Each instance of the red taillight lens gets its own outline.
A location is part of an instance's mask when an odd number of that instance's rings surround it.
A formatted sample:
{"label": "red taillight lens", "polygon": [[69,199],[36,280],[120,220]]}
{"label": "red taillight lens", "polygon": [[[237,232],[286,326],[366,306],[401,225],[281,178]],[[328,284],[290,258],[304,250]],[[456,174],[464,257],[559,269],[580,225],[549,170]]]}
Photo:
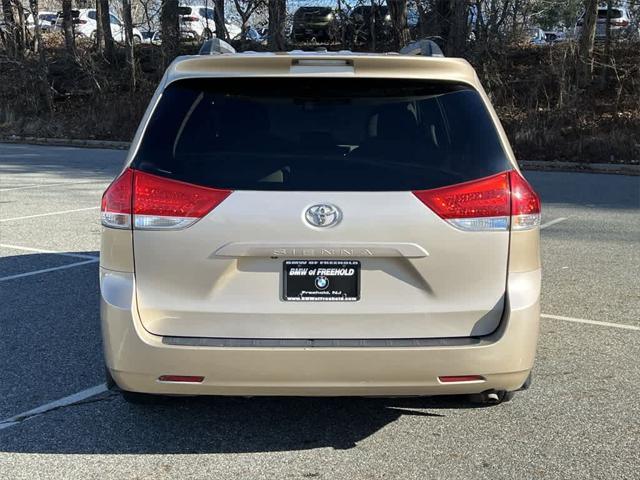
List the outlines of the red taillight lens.
{"label": "red taillight lens", "polygon": [[204,378],[203,376],[196,376],[174,375],[163,375],[158,378],[159,381],[164,382],[192,383],[199,383],[203,382]]}
{"label": "red taillight lens", "polygon": [[436,189],[413,192],[416,197],[438,215],[459,229],[471,231],[502,231],[507,230],[513,216],[513,228],[518,229],[531,228],[539,224],[540,203],[537,196],[531,187],[517,171],[510,171],[473,181]]}
{"label": "red taillight lens", "polygon": [[132,197],[133,175],[133,171],[127,168],[119,177],[115,179],[103,194],[101,204],[101,216],[102,224],[107,227],[125,229],[131,228]]}
{"label": "red taillight lens", "polygon": [[[131,214],[133,214],[133,229],[178,229],[188,227],[206,215],[230,195],[231,191],[208,188],[177,181],[138,171],[128,169],[108,188],[103,197],[102,209],[103,213],[103,224],[110,227],[121,228],[131,228]],[[128,223],[118,226],[111,222],[105,222],[105,213],[116,212],[119,216],[117,221],[124,222],[125,216]]]}
{"label": "red taillight lens", "polygon": [[510,209],[509,175],[507,171],[499,174],[473,181],[436,189],[413,192],[416,197],[442,218],[457,227],[464,230],[508,230]]}
{"label": "red taillight lens", "polygon": [[540,215],[541,209],[539,197],[528,182],[516,171],[510,171],[511,200],[511,228],[514,230],[526,230],[540,225]]}
{"label": "red taillight lens", "polygon": [[194,22],[198,20],[197,17],[191,16],[183,16],[182,19],[185,22]]}
{"label": "red taillight lens", "polygon": [[485,381],[484,377],[477,375],[462,375],[458,376],[439,376],[438,378],[441,383],[451,383],[468,382],[472,382]]}
{"label": "red taillight lens", "polygon": [[629,23],[628,21],[624,19],[619,19],[621,20],[611,20],[611,25],[619,27],[626,27],[630,24]]}

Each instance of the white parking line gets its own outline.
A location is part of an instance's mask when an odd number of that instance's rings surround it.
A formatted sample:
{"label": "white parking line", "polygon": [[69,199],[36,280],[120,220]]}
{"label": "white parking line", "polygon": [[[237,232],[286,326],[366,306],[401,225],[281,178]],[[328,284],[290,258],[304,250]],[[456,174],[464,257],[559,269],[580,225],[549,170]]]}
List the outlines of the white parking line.
{"label": "white parking line", "polygon": [[99,206],[90,207],[70,210],[61,211],[46,213],[27,216],[20,217],[16,217],[5,219],[0,219],[0,222],[4,222],[11,221],[28,219],[42,217],[47,216],[58,215],[68,213],[78,212],[82,211],[93,210],[100,208]]}
{"label": "white parking line", "polygon": [[27,272],[3,277],[0,277],[0,282],[2,282],[25,277],[51,272],[59,270],[66,269],[89,264],[98,262],[100,260],[98,258],[94,258],[94,259],[82,261],[56,267]]}
{"label": "white parking line", "polygon": [[81,254],[75,253],[62,252],[50,250],[34,248],[14,245],[8,244],[0,244],[1,248],[11,249],[30,252],[43,253],[53,254],[75,258],[94,259],[98,259],[98,256]]}
{"label": "white parking line", "polygon": [[545,314],[541,314],[542,318],[558,320],[572,322],[576,323],[587,324],[631,330],[640,331],[640,326],[599,321],[589,320],[577,318],[562,316]]}
{"label": "white parking line", "polygon": [[560,217],[545,223],[540,226],[540,229],[544,229],[561,222],[567,220],[567,218],[565,217]]}
{"label": "white parking line", "polygon": [[24,186],[4,188],[0,189],[0,192],[6,192],[10,191],[30,189],[37,188],[44,188],[56,186],[73,185],[83,184],[102,183],[106,184],[110,181],[100,180],[94,180],[92,181],[65,182],[52,183],[50,184],[32,184]]}
{"label": "white parking line", "polygon": [[20,422],[55,409],[71,405],[82,401],[104,392],[107,391],[106,384],[101,384],[76,393],[30,410],[0,421],[0,430],[19,424]]}

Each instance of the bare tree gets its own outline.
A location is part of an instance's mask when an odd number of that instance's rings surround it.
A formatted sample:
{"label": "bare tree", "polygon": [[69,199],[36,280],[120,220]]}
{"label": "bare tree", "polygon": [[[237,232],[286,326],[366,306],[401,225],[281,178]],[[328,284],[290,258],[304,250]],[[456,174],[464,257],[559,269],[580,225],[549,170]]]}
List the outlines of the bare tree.
{"label": "bare tree", "polygon": [[130,70],[130,76],[132,88],[135,88],[136,78],[135,65],[134,48],[133,25],[131,7],[131,0],[122,0],[122,11],[123,15],[125,36],[126,58],[128,66]]}
{"label": "bare tree", "polygon": [[228,39],[229,35],[226,28],[225,21],[225,0],[214,0],[214,20],[216,33],[216,37],[224,40]]}
{"label": "bare tree", "polygon": [[613,0],[607,0],[606,32],[605,44],[604,49],[604,62],[605,64],[602,69],[600,80],[600,84],[601,88],[605,88],[608,82],[609,74],[610,67],[612,63],[611,48],[611,20],[612,16]]}
{"label": "bare tree", "polygon": [[75,55],[75,41],[73,24],[72,11],[72,4],[71,0],[62,0],[63,26],[66,50],[69,55]]}
{"label": "bare tree", "polygon": [[394,40],[395,48],[399,50],[409,42],[410,36],[407,21],[407,0],[397,0],[388,2],[389,10],[393,27]]}
{"label": "bare tree", "polygon": [[593,54],[598,8],[598,0],[585,0],[585,11],[578,46],[578,53],[580,61],[578,73],[578,82],[580,86],[585,86],[591,82],[593,65]]}
{"label": "bare tree", "polygon": [[162,0],[161,5],[160,17],[161,25],[162,50],[164,58],[165,67],[177,56],[179,45],[179,36],[180,34],[178,20],[178,0]]}
{"label": "bare tree", "polygon": [[29,0],[29,6],[32,16],[34,20],[34,30],[33,51],[39,54],[40,58],[40,63],[43,64],[44,62],[44,52],[41,47],[42,47],[41,43],[42,41],[40,23],[38,20],[39,15],[38,0]]}
{"label": "bare tree", "polygon": [[460,56],[464,53],[468,36],[468,21],[469,13],[467,0],[450,0],[449,5],[449,24],[446,47],[446,53],[450,56]]}
{"label": "bare tree", "polygon": [[285,50],[286,46],[285,35],[284,31],[285,27],[286,11],[286,0],[268,0],[268,12],[269,16],[268,23],[268,47],[272,50],[276,50],[280,51]]}
{"label": "bare tree", "polygon": [[260,8],[263,4],[265,0],[234,0],[235,5],[237,13],[240,17],[242,23],[241,28],[241,37],[244,38],[247,31],[249,27],[249,20],[253,13]]}
{"label": "bare tree", "polygon": [[110,9],[109,0],[98,0],[100,3],[100,22],[102,26],[102,32],[104,43],[104,53],[108,60],[113,60],[115,56],[115,49],[111,26]]}
{"label": "bare tree", "polygon": [[11,0],[2,0],[2,7],[5,26],[5,30],[0,30],[3,35],[7,50],[7,53],[11,56],[15,56],[17,48],[16,41],[17,29]]}
{"label": "bare tree", "polygon": [[95,38],[96,46],[99,52],[103,51],[103,40],[104,38],[102,25],[101,0],[95,0],[96,14],[96,31]]}

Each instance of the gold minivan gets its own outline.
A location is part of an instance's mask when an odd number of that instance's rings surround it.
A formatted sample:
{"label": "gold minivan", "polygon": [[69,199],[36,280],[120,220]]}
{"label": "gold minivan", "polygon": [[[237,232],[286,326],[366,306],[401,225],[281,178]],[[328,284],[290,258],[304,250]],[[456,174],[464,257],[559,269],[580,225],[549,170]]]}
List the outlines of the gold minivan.
{"label": "gold minivan", "polygon": [[465,60],[392,54],[317,53],[293,52],[232,54],[180,57],[167,69],[135,136],[123,169],[102,198],[102,241],[100,261],[101,317],[108,385],[133,402],[146,402],[160,395],[232,395],[373,396],[471,394],[482,402],[499,403],[529,385],[538,335],[541,274],[539,252],[540,201],[520,172],[504,131],[472,67]]}

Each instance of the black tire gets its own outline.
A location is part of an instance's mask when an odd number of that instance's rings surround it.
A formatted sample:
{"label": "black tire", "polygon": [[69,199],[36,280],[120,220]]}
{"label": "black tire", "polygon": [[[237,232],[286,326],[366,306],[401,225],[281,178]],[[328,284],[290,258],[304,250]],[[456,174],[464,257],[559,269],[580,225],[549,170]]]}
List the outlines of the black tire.
{"label": "black tire", "polygon": [[134,45],[138,45],[142,43],[142,40],[140,36],[136,35],[134,35],[133,38],[133,43]]}
{"label": "black tire", "polygon": [[119,389],[112,376],[110,373],[109,369],[105,365],[104,369],[105,383],[108,390],[113,391],[118,391]]}

